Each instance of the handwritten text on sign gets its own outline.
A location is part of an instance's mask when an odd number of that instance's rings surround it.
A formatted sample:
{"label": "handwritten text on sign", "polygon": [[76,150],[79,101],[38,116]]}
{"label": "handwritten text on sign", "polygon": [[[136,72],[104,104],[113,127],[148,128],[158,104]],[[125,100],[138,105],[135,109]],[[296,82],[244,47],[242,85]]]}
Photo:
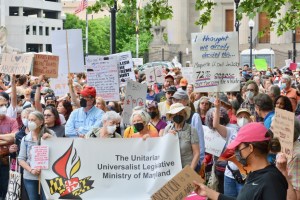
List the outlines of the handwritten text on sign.
{"label": "handwritten text on sign", "polygon": [[133,69],[133,65],[132,56],[130,51],[126,51],[128,52],[123,52],[111,55],[109,56],[117,56],[119,60],[119,70],[120,84],[121,86],[125,86],[127,81],[130,80],[134,80],[135,82],[135,75]]}
{"label": "handwritten text on sign", "polygon": [[274,137],[276,137],[279,139],[281,146],[281,152],[286,154],[288,159],[292,158],[293,148],[294,128],[294,122],[295,114],[281,109],[276,108],[275,110],[275,114],[272,122],[271,129],[274,134]]}
{"label": "handwritten text on sign", "polygon": [[38,76],[44,74],[45,74],[46,77],[53,78],[57,78],[58,76],[58,71],[59,57],[57,56],[49,55],[35,54],[34,59],[33,72],[33,76]]}
{"label": "handwritten text on sign", "polygon": [[118,61],[117,57],[113,57],[93,56],[88,56],[87,58],[86,56],[87,74],[87,82],[89,86],[92,86],[96,88],[97,92],[97,96],[101,96],[105,101],[119,101],[119,92]]}
{"label": "handwritten text on sign", "polygon": [[128,82],[127,80],[126,94],[124,104],[123,117],[124,123],[129,124],[130,124],[129,118],[130,119],[132,113],[132,109],[137,106],[141,106],[144,107],[146,102],[147,85],[146,84],[142,84],[134,81],[129,80]]}
{"label": "handwritten text on sign", "polygon": [[194,73],[193,77],[194,81],[194,85],[195,91],[202,92],[235,91],[239,91],[240,87],[239,61],[238,48],[238,35],[234,32],[231,33],[227,32],[222,33],[213,33],[209,34],[201,33],[192,33],[192,49],[193,53]]}
{"label": "handwritten text on sign", "polygon": [[47,146],[33,146],[31,150],[31,156],[32,154],[31,162],[30,164],[31,168],[36,169],[48,169],[49,165],[49,147]]}
{"label": "handwritten text on sign", "polygon": [[35,55],[14,54],[8,54],[4,53],[3,55],[2,53],[2,59],[0,69],[0,73],[11,74],[29,74],[29,73],[31,70],[33,60],[33,56]]}
{"label": "handwritten text on sign", "polygon": [[206,126],[203,126],[204,135],[205,145],[205,152],[209,153],[218,157],[221,155],[222,151],[223,150],[226,143],[225,139],[223,138],[222,137],[218,132],[213,130]]}
{"label": "handwritten text on sign", "polygon": [[154,83],[164,83],[164,79],[162,66],[155,66],[151,68],[146,68],[145,71],[147,83],[148,85],[152,85]]}

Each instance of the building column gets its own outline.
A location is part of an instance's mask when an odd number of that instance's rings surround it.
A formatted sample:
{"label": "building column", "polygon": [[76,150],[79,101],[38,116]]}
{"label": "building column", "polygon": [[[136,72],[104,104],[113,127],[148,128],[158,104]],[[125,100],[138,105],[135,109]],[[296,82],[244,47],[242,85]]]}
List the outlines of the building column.
{"label": "building column", "polygon": [[19,15],[17,16],[23,16],[23,7],[19,7],[19,10],[18,11]]}
{"label": "building column", "polygon": [[5,0],[0,0],[0,18],[1,22],[0,20],[0,26],[5,26],[5,17],[6,13],[5,10],[6,12]]}

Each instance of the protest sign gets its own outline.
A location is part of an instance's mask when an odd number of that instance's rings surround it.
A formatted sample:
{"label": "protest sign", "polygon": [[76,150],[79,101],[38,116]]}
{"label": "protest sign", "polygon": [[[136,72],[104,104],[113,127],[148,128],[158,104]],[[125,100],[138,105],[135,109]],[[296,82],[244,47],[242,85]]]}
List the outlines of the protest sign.
{"label": "protest sign", "polygon": [[285,67],[288,68],[293,61],[291,59],[287,59],[286,61],[285,59]]}
{"label": "protest sign", "polygon": [[51,35],[52,49],[52,53],[55,55],[59,55],[59,74],[77,73],[81,73],[85,71],[84,68],[83,50],[82,35],[82,30],[80,29],[71,29],[67,30],[60,30],[52,31],[50,37]]}
{"label": "protest sign", "polygon": [[96,88],[97,93],[97,97],[98,96],[102,97],[105,101],[118,101],[120,100],[119,89],[119,79],[118,62],[118,58],[116,57],[91,56],[90,56],[86,56],[87,74],[87,84]]}
{"label": "protest sign", "polygon": [[59,57],[57,56],[51,55],[35,54],[34,56],[33,75],[34,76],[44,75],[49,78],[57,78],[58,76],[58,71]]}
{"label": "protest sign", "polygon": [[165,79],[164,81],[163,71],[163,67],[161,66],[153,66],[155,67],[147,68],[145,69],[146,79],[148,85],[153,85],[153,83],[164,83]]}
{"label": "protest sign", "polygon": [[217,131],[213,130],[206,126],[203,126],[204,135],[205,145],[205,152],[209,153],[218,157],[220,156],[223,150],[226,143],[226,141]]}
{"label": "protest sign", "polygon": [[49,165],[49,147],[44,145],[40,145],[36,146],[32,146],[31,151],[31,156],[30,167],[33,169],[48,169]]}
{"label": "protest sign", "polygon": [[126,124],[130,124],[129,118],[130,119],[132,113],[132,109],[137,106],[142,106],[144,107],[146,103],[147,86],[146,84],[142,84],[134,81],[128,80],[130,81],[127,81],[126,93],[124,102],[123,117],[123,122]]}
{"label": "protest sign", "polygon": [[186,79],[187,79],[189,84],[194,84],[193,79],[193,67],[183,67],[182,69],[181,67],[182,76]]}
{"label": "protest sign", "polygon": [[33,59],[34,55],[32,54],[11,54],[3,53],[2,55],[2,59],[0,69],[0,73],[8,74],[12,74],[21,75],[28,74],[31,72]]}
{"label": "protest sign", "polygon": [[194,187],[193,181],[196,181],[200,183],[204,183],[204,180],[189,166],[187,166],[169,181],[159,190],[154,194],[151,197],[152,200],[176,199],[183,199],[189,194],[193,191],[195,190],[195,185]]}
{"label": "protest sign", "polygon": [[255,67],[257,71],[266,71],[268,67],[266,66],[268,65],[265,59],[255,59],[254,61]]}
{"label": "protest sign", "polygon": [[55,94],[55,96],[59,96],[60,97],[66,95],[68,92],[69,94],[68,79],[68,74],[59,74],[57,78],[51,78],[50,81],[50,85],[53,90]]}
{"label": "protest sign", "polygon": [[289,69],[293,71],[297,69],[297,63],[290,63],[289,68]]}
{"label": "protest sign", "polygon": [[279,139],[281,146],[281,152],[286,154],[287,158],[291,160],[293,153],[293,146],[294,140],[293,142],[294,134],[294,122],[295,114],[292,112],[276,108],[275,109],[275,114],[271,125],[271,129],[274,134],[274,137],[276,137]]}
{"label": "protest sign", "polygon": [[143,58],[132,58],[133,64],[136,68],[137,67],[143,65]]}
{"label": "protest sign", "polygon": [[[87,140],[67,138],[53,138],[42,141],[42,145],[47,145],[50,149],[49,170],[42,170],[41,180],[47,199],[87,199],[91,200],[95,199],[128,199],[133,200],[150,199],[151,195],[160,188],[175,175],[181,170],[181,164],[178,138],[173,135],[169,134],[160,138],[148,138],[145,142],[141,138],[125,139],[120,138],[96,139],[87,139]],[[98,152],[106,152],[100,154]]]}
{"label": "protest sign", "polygon": [[192,40],[191,38],[193,55],[194,71],[193,79],[194,81],[194,91],[199,92],[216,92],[239,91],[240,89],[239,59],[238,48],[238,34],[235,32],[222,32],[220,33],[192,33]]}
{"label": "protest sign", "polygon": [[130,51],[126,52],[124,52],[111,55],[113,56],[117,56],[119,59],[119,72],[120,82],[120,86],[125,86],[127,81],[130,80],[136,80],[135,75],[133,69],[133,65],[132,56]]}

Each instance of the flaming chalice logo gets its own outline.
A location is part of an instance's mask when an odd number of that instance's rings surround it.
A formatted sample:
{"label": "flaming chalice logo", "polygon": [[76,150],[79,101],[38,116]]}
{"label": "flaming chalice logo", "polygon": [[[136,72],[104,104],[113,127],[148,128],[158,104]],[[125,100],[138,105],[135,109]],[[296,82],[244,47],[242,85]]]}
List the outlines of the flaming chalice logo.
{"label": "flaming chalice logo", "polygon": [[[60,195],[59,199],[81,199],[80,195],[94,188],[92,185],[95,180],[90,180],[91,176],[89,176],[80,180],[79,177],[73,177],[80,169],[81,165],[81,161],[79,156],[77,156],[77,152],[75,148],[73,148],[73,141],[68,149],[61,157],[56,160],[52,166],[53,172],[59,176],[57,177],[46,181],[49,187],[50,193],[52,195],[56,193]],[[73,156],[71,160],[71,168],[68,172],[67,167],[73,150],[75,151]]]}

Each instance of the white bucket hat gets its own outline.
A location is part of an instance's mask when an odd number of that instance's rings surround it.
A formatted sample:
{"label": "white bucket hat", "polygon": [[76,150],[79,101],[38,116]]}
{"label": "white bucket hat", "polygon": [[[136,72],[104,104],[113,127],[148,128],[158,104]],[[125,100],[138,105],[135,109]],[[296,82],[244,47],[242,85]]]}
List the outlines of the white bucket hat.
{"label": "white bucket hat", "polygon": [[170,115],[172,115],[176,114],[181,111],[184,110],[185,110],[186,114],[186,120],[188,120],[190,116],[191,112],[191,108],[187,106],[183,106],[183,104],[179,103],[174,103],[176,104],[172,104],[170,107],[170,109],[166,114],[167,119],[170,119]]}

